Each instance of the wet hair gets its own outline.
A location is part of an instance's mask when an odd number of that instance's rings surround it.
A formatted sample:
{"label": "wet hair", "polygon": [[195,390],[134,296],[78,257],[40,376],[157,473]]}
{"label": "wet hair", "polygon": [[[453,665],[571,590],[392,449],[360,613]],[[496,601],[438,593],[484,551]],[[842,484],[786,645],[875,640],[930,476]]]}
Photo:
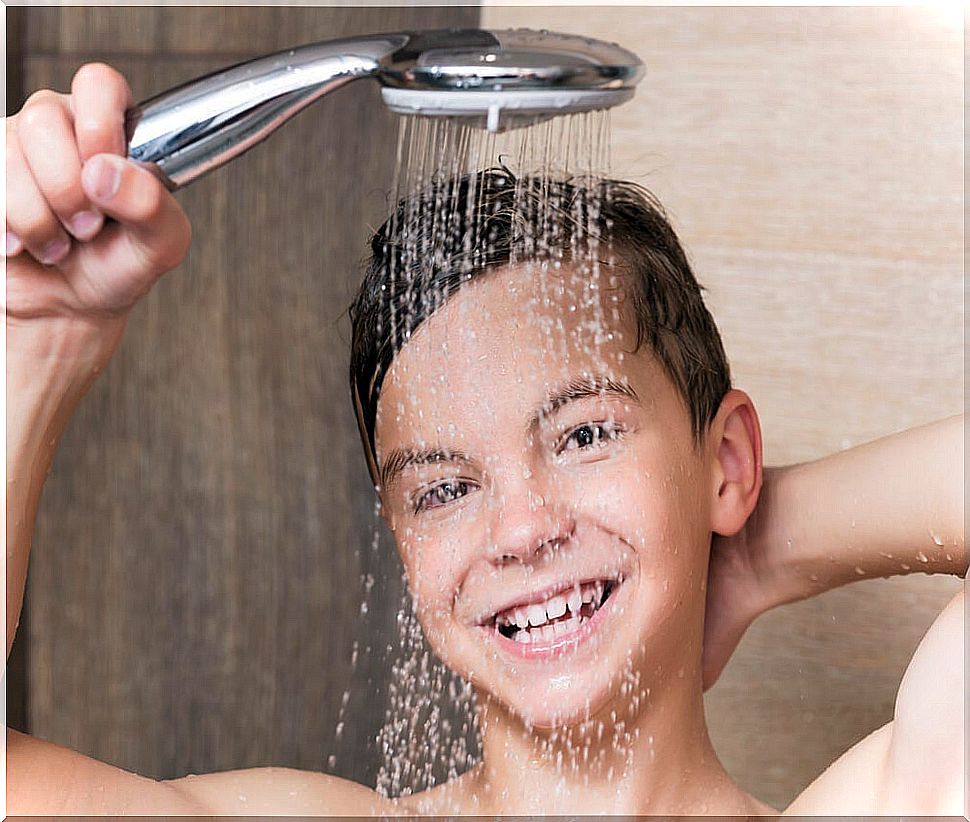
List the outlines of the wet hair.
{"label": "wet hair", "polygon": [[498,267],[546,258],[582,260],[608,249],[622,270],[624,298],[636,324],[636,350],[647,344],[664,368],[688,408],[695,440],[700,441],[732,383],[721,339],[683,249],[660,203],[649,191],[633,183],[604,179],[555,179],[539,175],[517,178],[503,167],[439,181],[402,201],[371,239],[371,255],[360,289],[350,308],[352,339],[350,382],[357,418],[372,477],[377,484],[375,429],[380,388],[394,358],[418,328],[464,284]]}

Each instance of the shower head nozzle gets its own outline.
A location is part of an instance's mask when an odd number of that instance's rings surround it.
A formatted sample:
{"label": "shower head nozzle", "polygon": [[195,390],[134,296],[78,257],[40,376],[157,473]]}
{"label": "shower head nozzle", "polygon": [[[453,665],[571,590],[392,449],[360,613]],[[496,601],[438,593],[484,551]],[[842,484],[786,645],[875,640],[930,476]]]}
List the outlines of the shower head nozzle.
{"label": "shower head nozzle", "polygon": [[524,126],[564,114],[608,108],[629,100],[645,69],[636,55],[616,45],[578,36],[523,29],[500,31],[457,29],[380,34],[313,44],[251,60],[179,86],[138,105],[127,113],[129,156],[149,166],[172,189],[177,189],[245,152],[320,97],[351,80],[374,76],[382,85],[383,102],[398,114],[453,118],[494,132]]}
{"label": "shower head nozzle", "polygon": [[629,100],[633,94],[633,89],[518,89],[506,91],[460,91],[416,90],[385,86],[382,90],[382,98],[390,110],[398,114],[451,118],[494,132],[527,126],[562,115],[609,108]]}
{"label": "shower head nozzle", "polygon": [[488,32],[478,30],[427,32],[423,34],[424,48],[417,53],[410,49],[400,61],[396,54],[378,74],[384,102],[394,113],[453,118],[493,131],[521,127],[564,114],[608,108],[629,100],[644,71],[638,56],[616,45],[573,35],[520,29]]}

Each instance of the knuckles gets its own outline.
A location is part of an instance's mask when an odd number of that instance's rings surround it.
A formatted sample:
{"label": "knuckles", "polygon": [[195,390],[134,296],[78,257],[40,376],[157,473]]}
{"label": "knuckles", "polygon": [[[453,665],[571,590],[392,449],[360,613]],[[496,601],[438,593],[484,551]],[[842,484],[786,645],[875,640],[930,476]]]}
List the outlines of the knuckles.
{"label": "knuckles", "polygon": [[66,105],[64,96],[51,90],[45,89],[33,93],[26,101],[19,115],[16,115],[18,128],[27,128],[42,127],[52,119],[63,115]]}
{"label": "knuckles", "polygon": [[112,85],[126,88],[127,84],[123,76],[114,68],[104,62],[92,62],[83,65],[76,71],[72,83],[72,88],[77,84],[99,86]]}

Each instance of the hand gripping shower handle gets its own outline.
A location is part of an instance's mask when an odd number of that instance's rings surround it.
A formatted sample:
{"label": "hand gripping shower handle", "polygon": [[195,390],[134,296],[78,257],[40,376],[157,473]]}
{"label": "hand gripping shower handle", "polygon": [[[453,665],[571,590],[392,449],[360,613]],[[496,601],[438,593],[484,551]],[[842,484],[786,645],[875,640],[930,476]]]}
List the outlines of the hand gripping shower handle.
{"label": "hand gripping shower handle", "polygon": [[260,57],[197,79],[153,97],[126,112],[126,133],[129,143],[128,156],[152,170],[170,190],[176,190],[237,157],[261,141],[316,99],[352,80],[378,74],[382,60],[404,46],[409,39],[407,34],[385,34],[319,43]]}

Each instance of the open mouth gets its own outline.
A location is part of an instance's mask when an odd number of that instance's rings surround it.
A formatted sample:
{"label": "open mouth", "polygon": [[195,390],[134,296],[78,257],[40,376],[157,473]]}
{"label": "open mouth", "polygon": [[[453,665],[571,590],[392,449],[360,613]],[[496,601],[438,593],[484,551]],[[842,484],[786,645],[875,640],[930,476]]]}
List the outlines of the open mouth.
{"label": "open mouth", "polygon": [[579,584],[564,590],[542,601],[520,605],[501,611],[493,617],[493,624],[501,635],[515,642],[525,644],[549,642],[573,632],[589,621],[606,602],[619,584],[616,580],[605,579]]}

